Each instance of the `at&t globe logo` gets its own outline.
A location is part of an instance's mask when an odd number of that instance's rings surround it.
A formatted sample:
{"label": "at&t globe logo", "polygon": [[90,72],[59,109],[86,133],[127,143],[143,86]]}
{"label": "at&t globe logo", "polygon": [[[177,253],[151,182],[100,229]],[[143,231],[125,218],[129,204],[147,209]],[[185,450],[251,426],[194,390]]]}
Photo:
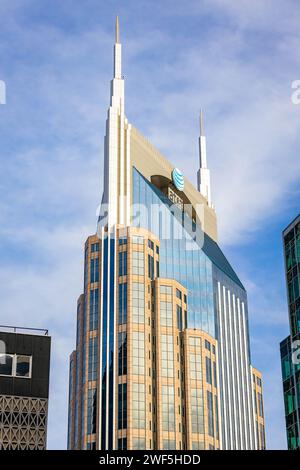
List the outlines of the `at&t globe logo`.
{"label": "at&t globe logo", "polygon": [[172,179],[175,186],[179,191],[183,191],[184,189],[184,178],[182,172],[177,168],[175,168],[172,173]]}

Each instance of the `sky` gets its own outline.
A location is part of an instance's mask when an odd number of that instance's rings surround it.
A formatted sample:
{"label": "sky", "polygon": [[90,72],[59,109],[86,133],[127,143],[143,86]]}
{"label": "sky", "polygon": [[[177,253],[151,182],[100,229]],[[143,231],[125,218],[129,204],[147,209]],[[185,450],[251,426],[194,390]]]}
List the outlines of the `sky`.
{"label": "sky", "polygon": [[267,438],[267,448],[284,449],[286,445],[280,363],[279,342],[288,335],[288,324],[281,235],[282,231],[299,212],[300,146],[300,106],[292,103],[292,82],[300,78],[300,4],[295,0],[169,0],[157,1],[69,0],[0,0],[0,79],[6,83],[6,104],[0,107],[0,324],[48,328],[52,338],[52,353],[48,439],[48,449],[65,449],[67,438],[68,357],[75,345],[76,301],[83,289],[83,247],[85,238],[96,231],[96,210],[102,195],[103,141],[112,67],[115,16],[119,14],[124,67],[126,116],[147,138],[195,184],[198,159],[199,109],[204,109],[209,167],[211,171],[213,200],[217,211],[220,244],[248,291],[252,363],[263,372]]}

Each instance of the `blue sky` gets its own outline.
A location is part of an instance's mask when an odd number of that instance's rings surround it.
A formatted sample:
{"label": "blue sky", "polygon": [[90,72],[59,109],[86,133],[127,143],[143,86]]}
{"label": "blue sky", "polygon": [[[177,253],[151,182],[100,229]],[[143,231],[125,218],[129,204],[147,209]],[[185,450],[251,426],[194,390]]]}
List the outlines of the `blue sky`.
{"label": "blue sky", "polygon": [[253,364],[264,372],[268,448],[286,448],[278,342],[289,333],[284,281],[281,231],[299,211],[299,189],[300,107],[291,103],[292,81],[300,78],[299,29],[300,3],[289,0],[251,0],[154,1],[44,0],[0,0],[0,77],[7,85],[7,104],[0,107],[0,162],[1,168],[0,197],[0,323],[49,328],[52,336],[52,364],[48,448],[65,448],[67,423],[68,356],[75,344],[76,300],[83,288],[83,240],[96,229],[96,210],[101,198],[104,127],[109,95],[109,83],[112,73],[112,51],[115,15],[119,13],[123,48],[123,70],[126,82],[126,113],[130,121],[137,127],[177,166],[196,183],[198,122],[199,109],[204,107],[209,163],[211,170],[213,199],[218,213],[220,242],[248,291]]}

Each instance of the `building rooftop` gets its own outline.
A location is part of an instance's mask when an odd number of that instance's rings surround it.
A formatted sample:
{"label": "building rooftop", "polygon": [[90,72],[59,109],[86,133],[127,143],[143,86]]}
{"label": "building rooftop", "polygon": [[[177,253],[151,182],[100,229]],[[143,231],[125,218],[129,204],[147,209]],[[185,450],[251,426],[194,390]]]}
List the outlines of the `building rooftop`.
{"label": "building rooftop", "polygon": [[23,334],[31,335],[44,336],[48,336],[48,330],[46,329],[31,328],[14,326],[2,325],[0,325],[0,332],[12,333]]}
{"label": "building rooftop", "polygon": [[300,214],[298,214],[289,224],[283,231],[283,236],[285,236],[299,221],[300,223]]}

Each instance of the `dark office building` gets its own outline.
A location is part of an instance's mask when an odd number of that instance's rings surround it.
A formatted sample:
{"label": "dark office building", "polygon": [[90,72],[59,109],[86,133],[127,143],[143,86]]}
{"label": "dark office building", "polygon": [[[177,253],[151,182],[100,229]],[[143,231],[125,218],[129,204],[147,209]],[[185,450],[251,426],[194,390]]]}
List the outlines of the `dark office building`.
{"label": "dark office building", "polygon": [[46,448],[49,381],[50,355],[51,340],[46,330],[29,329],[0,326],[0,449],[7,450],[42,450]]}
{"label": "dark office building", "polygon": [[282,341],[280,345],[282,368],[285,409],[286,424],[288,445],[288,449],[300,449],[300,248],[300,213],[293,222],[284,230],[283,235],[285,262],[287,293],[289,315],[290,335]]}

